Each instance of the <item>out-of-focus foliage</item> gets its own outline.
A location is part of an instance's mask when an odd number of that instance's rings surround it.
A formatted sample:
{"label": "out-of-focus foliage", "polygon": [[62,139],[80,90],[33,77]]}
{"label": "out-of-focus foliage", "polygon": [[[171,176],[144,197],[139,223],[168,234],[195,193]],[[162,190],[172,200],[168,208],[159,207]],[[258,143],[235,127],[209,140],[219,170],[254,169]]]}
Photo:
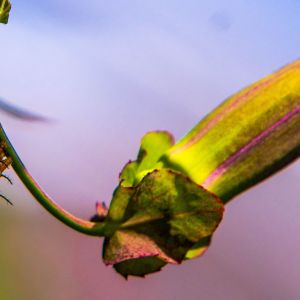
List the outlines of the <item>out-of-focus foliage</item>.
{"label": "out-of-focus foliage", "polygon": [[0,23],[2,23],[7,24],[8,22],[9,17],[9,13],[11,9],[11,5],[9,0],[0,0]]}

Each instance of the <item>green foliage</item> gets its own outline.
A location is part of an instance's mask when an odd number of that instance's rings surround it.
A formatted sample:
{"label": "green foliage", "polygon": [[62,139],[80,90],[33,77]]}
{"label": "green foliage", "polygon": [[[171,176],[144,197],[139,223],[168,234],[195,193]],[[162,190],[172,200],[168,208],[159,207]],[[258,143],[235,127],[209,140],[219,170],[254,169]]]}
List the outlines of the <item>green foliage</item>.
{"label": "green foliage", "polygon": [[[143,139],[137,161],[131,163],[126,166],[120,176],[120,184],[114,193],[107,219],[110,231],[104,241],[103,258],[105,263],[114,265],[115,269],[124,276],[132,275],[139,276],[158,271],[167,263],[176,264],[187,258],[192,258],[201,254],[208,245],[212,235],[222,218],[223,212],[223,204],[217,197],[196,184],[182,174],[169,169],[159,168],[159,159],[167,147],[171,146],[172,140],[168,134],[164,132],[148,133]],[[145,176],[140,181],[141,173]],[[150,141],[157,141],[157,145]]]}
{"label": "green foliage", "polygon": [[9,1],[10,0],[0,0],[0,23],[2,23],[7,24],[8,22],[9,17],[9,13],[11,9],[11,5]]}
{"label": "green foliage", "polygon": [[123,169],[120,175],[120,179],[122,183],[122,186],[133,186],[140,182],[144,175],[157,168],[160,168],[164,165],[159,160],[162,155],[174,145],[174,140],[172,136],[169,132],[165,131],[156,131],[147,133],[141,140],[141,145],[139,150],[137,160],[133,162],[130,161]]}

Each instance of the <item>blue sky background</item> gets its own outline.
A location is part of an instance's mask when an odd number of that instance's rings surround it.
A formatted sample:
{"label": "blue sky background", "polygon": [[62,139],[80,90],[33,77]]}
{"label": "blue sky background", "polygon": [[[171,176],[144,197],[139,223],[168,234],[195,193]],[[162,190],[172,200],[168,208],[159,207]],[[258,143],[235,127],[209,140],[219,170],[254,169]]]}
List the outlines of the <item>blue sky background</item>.
{"label": "blue sky background", "polygon": [[[275,1],[170,1],[125,1],[75,0],[31,1],[12,0],[13,8],[8,26],[0,26],[1,46],[1,65],[0,96],[10,102],[49,117],[53,122],[41,124],[21,122],[0,113],[2,123],[23,160],[40,183],[60,204],[83,217],[89,217],[96,201],[103,200],[109,203],[120,170],[129,159],[134,159],[142,136],[148,130],[167,129],[179,139],[206,114],[228,96],[263,76],[300,57],[300,0]],[[224,222],[218,231],[212,247],[202,259],[178,268],[170,268],[149,283],[132,280],[127,286],[127,296],[138,300],[142,290],[151,287],[144,299],[156,299],[161,292],[160,285],[166,289],[164,299],[180,299],[189,292],[189,299],[198,299],[203,291],[206,299],[300,299],[299,280],[300,266],[297,260],[300,244],[297,233],[300,228],[299,212],[299,163],[294,165],[262,185],[241,196],[228,206]],[[15,200],[15,212],[22,214],[23,209],[39,213],[40,209],[14,178],[15,185],[12,189],[2,182],[1,190]],[[104,268],[101,277],[110,271],[114,281],[114,272]],[[119,294],[113,294],[116,300]]]}

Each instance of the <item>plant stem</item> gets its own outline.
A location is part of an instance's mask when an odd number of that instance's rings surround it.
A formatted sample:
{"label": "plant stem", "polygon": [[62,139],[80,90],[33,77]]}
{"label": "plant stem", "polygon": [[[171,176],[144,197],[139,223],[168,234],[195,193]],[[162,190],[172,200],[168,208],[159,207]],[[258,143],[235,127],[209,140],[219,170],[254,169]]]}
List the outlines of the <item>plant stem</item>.
{"label": "plant stem", "polygon": [[5,143],[5,148],[4,150],[7,156],[11,158],[12,162],[12,166],[14,170],[20,179],[36,200],[51,214],[65,224],[73,229],[77,231],[88,235],[99,236],[104,236],[104,233],[107,226],[105,222],[97,223],[84,220],[76,217],[62,208],[49,197],[35,181],[26,168],[19,157],[17,153],[10,142],[4,130],[0,123],[0,140]]}

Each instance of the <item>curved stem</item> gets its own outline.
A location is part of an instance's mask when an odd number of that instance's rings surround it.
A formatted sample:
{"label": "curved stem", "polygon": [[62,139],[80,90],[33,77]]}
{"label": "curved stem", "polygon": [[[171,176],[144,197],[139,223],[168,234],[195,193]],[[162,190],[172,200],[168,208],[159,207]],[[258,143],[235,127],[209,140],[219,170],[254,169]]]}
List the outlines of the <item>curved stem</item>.
{"label": "curved stem", "polygon": [[11,158],[12,162],[12,166],[14,170],[20,179],[36,200],[51,214],[65,224],[75,230],[82,233],[89,235],[100,236],[104,236],[105,228],[107,227],[105,222],[97,223],[84,220],[77,217],[68,212],[61,207],[52,200],[41,188],[35,181],[27,170],[13,147],[0,123],[0,140],[5,143],[5,151],[7,156]]}

